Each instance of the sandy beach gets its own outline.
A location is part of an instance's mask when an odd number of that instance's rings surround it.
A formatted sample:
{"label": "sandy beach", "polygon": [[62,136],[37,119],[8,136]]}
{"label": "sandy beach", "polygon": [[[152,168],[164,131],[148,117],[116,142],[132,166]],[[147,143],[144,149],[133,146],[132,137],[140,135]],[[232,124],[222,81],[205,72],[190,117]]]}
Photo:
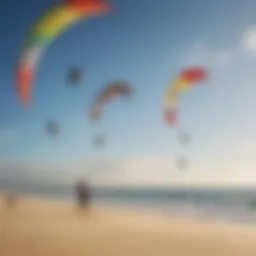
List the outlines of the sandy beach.
{"label": "sandy beach", "polygon": [[75,212],[74,205],[64,202],[50,201],[27,198],[22,198],[15,207],[7,208],[1,202],[0,211],[0,255],[7,256],[47,256],[51,255],[72,256],[76,255],[97,256],[131,256],[171,255],[180,256],[201,256],[210,255],[227,256],[256,255],[256,228],[222,223],[214,223],[207,221],[176,219],[139,212],[103,207],[94,207],[89,217],[78,217]]}

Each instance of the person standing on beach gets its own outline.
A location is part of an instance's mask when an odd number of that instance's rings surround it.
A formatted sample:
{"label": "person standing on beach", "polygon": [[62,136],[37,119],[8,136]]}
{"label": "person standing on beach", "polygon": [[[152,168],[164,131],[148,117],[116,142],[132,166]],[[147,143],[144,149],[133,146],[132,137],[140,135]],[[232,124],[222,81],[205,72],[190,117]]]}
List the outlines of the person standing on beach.
{"label": "person standing on beach", "polygon": [[89,213],[90,195],[90,190],[89,186],[87,182],[83,180],[79,180],[76,184],[75,189],[77,202],[78,206],[79,214],[84,214],[85,212]]}

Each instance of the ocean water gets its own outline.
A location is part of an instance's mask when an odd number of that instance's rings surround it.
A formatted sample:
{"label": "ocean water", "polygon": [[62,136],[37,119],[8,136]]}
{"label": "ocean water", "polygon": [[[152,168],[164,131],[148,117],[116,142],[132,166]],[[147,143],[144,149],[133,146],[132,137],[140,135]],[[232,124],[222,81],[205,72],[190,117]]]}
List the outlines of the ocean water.
{"label": "ocean water", "polygon": [[132,189],[120,189],[118,190],[95,191],[95,200],[98,201],[109,204],[115,204],[123,207],[134,208],[142,210],[147,210],[165,215],[184,217],[190,217],[198,219],[218,220],[222,221],[233,222],[256,225],[256,189],[210,189]]}
{"label": "ocean water", "polygon": [[[99,204],[120,206],[131,209],[155,212],[165,215],[184,217],[189,217],[201,219],[215,220],[244,223],[256,225],[256,189],[190,189],[186,188],[182,189],[144,188],[122,188],[118,189],[110,188],[94,188],[92,191],[92,198],[94,203]],[[51,185],[23,184],[18,186],[13,184],[0,184],[0,189],[7,189],[21,194],[40,195],[45,197],[58,198],[64,200],[71,200],[74,196],[72,187]]]}

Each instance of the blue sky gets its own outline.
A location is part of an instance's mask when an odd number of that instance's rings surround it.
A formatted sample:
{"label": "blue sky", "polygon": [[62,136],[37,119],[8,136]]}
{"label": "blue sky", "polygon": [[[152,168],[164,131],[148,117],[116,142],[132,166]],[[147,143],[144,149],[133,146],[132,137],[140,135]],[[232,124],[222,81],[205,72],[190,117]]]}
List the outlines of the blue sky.
{"label": "blue sky", "polygon": [[[192,170],[185,178],[194,182],[208,182],[216,177],[216,181],[237,182],[244,179],[245,183],[253,180],[252,170],[256,168],[254,157],[256,150],[256,119],[254,111],[256,104],[254,100],[256,75],[255,71],[256,59],[253,37],[256,30],[255,1],[228,0],[224,1],[186,0],[178,1],[164,0],[110,0],[114,12],[104,16],[92,18],[74,26],[53,41],[41,60],[34,80],[32,104],[28,109],[22,109],[15,94],[14,77],[14,69],[22,39],[27,29],[42,12],[54,4],[54,0],[27,0],[20,4],[13,0],[3,1],[0,11],[0,32],[4,40],[0,40],[0,91],[0,161],[6,165],[13,164],[31,166],[35,169],[34,173],[39,173],[38,167],[49,173],[49,165],[57,169],[69,165],[69,169],[61,175],[69,177],[77,174],[76,168],[85,169],[87,160],[93,159],[97,162],[106,159],[119,169],[111,177],[118,182],[128,180],[149,183],[155,180],[165,181],[168,176],[170,181],[184,182],[184,174],[176,174],[175,158],[184,155],[190,159]],[[193,144],[186,148],[180,146],[173,131],[162,124],[162,97],[166,87],[176,73],[183,67],[197,64],[205,66],[209,71],[209,78],[206,83],[196,88],[180,100],[180,125],[193,136]],[[95,94],[108,82],[117,79],[124,79],[133,84],[136,90],[134,98],[130,101],[117,100],[106,108],[100,125],[91,124],[86,117],[86,112]],[[83,71],[84,78],[82,87],[70,88],[65,84],[66,72],[72,65],[79,66]],[[46,134],[44,127],[47,119],[53,119],[59,122],[62,134],[54,140]],[[100,132],[107,135],[108,143],[106,149],[98,150],[92,146],[92,137]],[[151,160],[161,169],[161,173],[154,171],[147,173]],[[248,39],[245,31],[252,28]]]}

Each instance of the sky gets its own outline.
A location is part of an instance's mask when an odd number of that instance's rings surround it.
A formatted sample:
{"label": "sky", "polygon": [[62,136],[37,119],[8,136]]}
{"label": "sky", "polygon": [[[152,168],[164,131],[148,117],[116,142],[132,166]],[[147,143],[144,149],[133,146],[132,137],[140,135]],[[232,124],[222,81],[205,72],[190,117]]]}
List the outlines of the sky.
{"label": "sky", "polygon": [[[1,35],[0,50],[0,175],[20,176],[24,174],[31,179],[48,180],[59,182],[69,182],[82,175],[89,175],[96,184],[177,186],[181,185],[210,186],[239,186],[256,185],[256,118],[255,114],[256,104],[255,98],[256,92],[256,2],[252,0],[215,0],[115,0],[109,1],[114,10],[109,14],[91,18],[74,25],[56,38],[46,50],[36,72],[32,90],[32,105],[27,109],[22,108],[16,94],[14,81],[15,77],[14,72],[22,41],[27,30],[39,16],[58,2],[53,0],[24,0],[22,5],[15,0],[3,0],[0,11],[0,31]],[[191,135],[192,141],[188,146],[180,145],[175,132],[162,122],[163,96],[167,87],[178,72],[183,68],[198,65],[205,67],[209,73],[207,81],[196,87],[179,100],[179,126]],[[125,80],[133,85],[136,93],[130,101],[117,99],[106,107],[100,123],[96,124],[89,121],[87,115],[88,109],[99,90],[112,80]],[[66,73],[73,66],[78,66],[83,72],[82,86],[75,88],[66,85]],[[46,121],[53,119],[60,124],[60,135],[54,139],[45,132]],[[100,149],[93,146],[93,137],[98,134],[105,134],[107,141],[106,146]],[[188,159],[189,167],[185,172],[177,171],[176,162],[181,157]]]}

